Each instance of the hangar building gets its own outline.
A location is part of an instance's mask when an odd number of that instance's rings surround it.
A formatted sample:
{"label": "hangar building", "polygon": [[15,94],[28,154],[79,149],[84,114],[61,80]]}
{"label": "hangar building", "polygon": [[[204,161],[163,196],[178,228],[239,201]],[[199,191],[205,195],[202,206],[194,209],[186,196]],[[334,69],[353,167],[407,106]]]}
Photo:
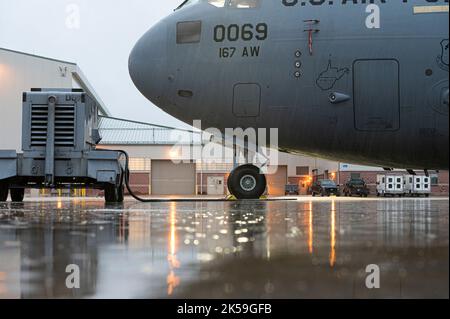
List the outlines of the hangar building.
{"label": "hangar building", "polygon": [[[101,148],[112,149],[122,149],[130,153],[131,186],[138,193],[144,195],[227,195],[227,178],[229,173],[233,169],[233,165],[228,163],[211,163],[199,161],[192,163],[183,163],[190,158],[189,154],[181,155],[174,151],[174,147],[180,139],[195,146],[201,147],[201,134],[195,132],[145,123],[102,116],[100,120]],[[363,178],[367,183],[373,195],[376,191],[376,180],[378,174],[386,174],[382,168],[354,165],[298,155],[280,153],[278,167],[275,175],[267,175],[268,185],[268,194],[275,196],[284,195],[286,184],[299,185],[300,195],[306,195],[313,179],[333,179],[338,184],[343,184],[351,178]],[[431,170],[432,191],[433,195],[448,195],[448,171],[437,172]],[[405,170],[394,170],[388,174],[406,174]],[[178,164],[179,159],[184,162]]]}
{"label": "hangar building", "polygon": [[[141,194],[162,195],[225,195],[227,191],[226,180],[234,165],[228,163],[212,163],[200,160],[193,163],[184,163],[192,157],[188,154],[175,154],[174,146],[179,144],[180,139],[192,145],[201,147],[201,133],[150,124],[107,117],[102,116],[100,120],[101,147],[109,149],[124,149],[130,154],[131,185]],[[336,180],[339,167],[339,163],[308,157],[280,153],[279,163],[275,174],[268,175],[268,191],[270,195],[284,195],[286,183],[299,184],[300,194],[306,194],[310,185],[312,175],[319,174]],[[180,159],[183,163],[176,163]]]}

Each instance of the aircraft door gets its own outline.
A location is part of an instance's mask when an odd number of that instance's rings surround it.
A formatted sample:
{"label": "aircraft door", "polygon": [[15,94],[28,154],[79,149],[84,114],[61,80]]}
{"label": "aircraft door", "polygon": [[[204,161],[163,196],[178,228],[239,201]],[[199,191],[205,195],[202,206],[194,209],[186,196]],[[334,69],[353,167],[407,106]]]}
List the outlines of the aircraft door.
{"label": "aircraft door", "polygon": [[389,59],[382,59],[378,60],[358,60],[354,62],[353,69],[354,108],[355,128],[361,131],[397,131],[400,127],[400,110],[399,87],[399,64],[397,60]]}
{"label": "aircraft door", "polygon": [[259,84],[253,83],[239,83],[234,86],[233,93],[233,114],[237,117],[258,117],[260,114],[261,92],[261,88]]}

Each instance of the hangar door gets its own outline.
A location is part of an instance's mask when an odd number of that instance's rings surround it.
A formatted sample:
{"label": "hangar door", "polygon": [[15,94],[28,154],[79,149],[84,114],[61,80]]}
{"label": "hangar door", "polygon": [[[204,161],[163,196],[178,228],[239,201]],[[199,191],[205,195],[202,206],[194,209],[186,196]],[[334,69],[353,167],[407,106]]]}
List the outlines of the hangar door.
{"label": "hangar door", "polygon": [[269,174],[266,176],[267,180],[268,190],[268,195],[275,196],[284,196],[285,194],[285,188],[287,184],[288,179],[287,166],[279,166],[276,173],[274,174]]}
{"label": "hangar door", "polygon": [[353,69],[355,129],[363,131],[394,131],[400,129],[400,111],[399,88],[399,66],[398,61],[386,59],[384,60],[358,60],[354,62]]}
{"label": "hangar door", "polygon": [[176,164],[171,161],[163,160],[152,160],[151,177],[152,195],[195,195],[196,179],[196,166],[192,163],[184,163]]}

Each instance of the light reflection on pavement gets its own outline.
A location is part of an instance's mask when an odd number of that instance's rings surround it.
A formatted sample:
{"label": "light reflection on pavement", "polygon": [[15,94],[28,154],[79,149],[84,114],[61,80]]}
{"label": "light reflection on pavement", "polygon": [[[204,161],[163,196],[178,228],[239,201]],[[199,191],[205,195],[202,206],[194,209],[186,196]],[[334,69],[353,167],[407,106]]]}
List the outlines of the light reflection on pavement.
{"label": "light reflection on pavement", "polygon": [[[166,203],[144,204],[128,201],[122,206],[107,206],[100,200],[69,200],[0,204],[0,298],[6,298],[422,298],[449,298],[449,274],[448,236],[449,202],[447,198],[435,199],[315,199],[305,197],[295,201],[202,203]],[[381,289],[367,289],[365,285],[365,267],[370,264],[377,264],[381,270]],[[67,289],[65,267],[72,263],[80,267],[80,289]]]}

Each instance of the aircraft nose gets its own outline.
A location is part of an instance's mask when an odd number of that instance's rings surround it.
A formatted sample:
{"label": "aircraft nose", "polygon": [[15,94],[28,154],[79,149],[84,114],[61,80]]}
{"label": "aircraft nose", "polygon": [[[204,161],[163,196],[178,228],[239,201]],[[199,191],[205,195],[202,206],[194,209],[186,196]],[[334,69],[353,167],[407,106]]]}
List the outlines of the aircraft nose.
{"label": "aircraft nose", "polygon": [[137,43],[130,54],[129,61],[129,73],[131,78],[135,85],[142,94],[150,100],[155,103],[161,98],[164,93],[164,85],[167,78],[167,29],[165,23],[160,22],[148,31]]}

